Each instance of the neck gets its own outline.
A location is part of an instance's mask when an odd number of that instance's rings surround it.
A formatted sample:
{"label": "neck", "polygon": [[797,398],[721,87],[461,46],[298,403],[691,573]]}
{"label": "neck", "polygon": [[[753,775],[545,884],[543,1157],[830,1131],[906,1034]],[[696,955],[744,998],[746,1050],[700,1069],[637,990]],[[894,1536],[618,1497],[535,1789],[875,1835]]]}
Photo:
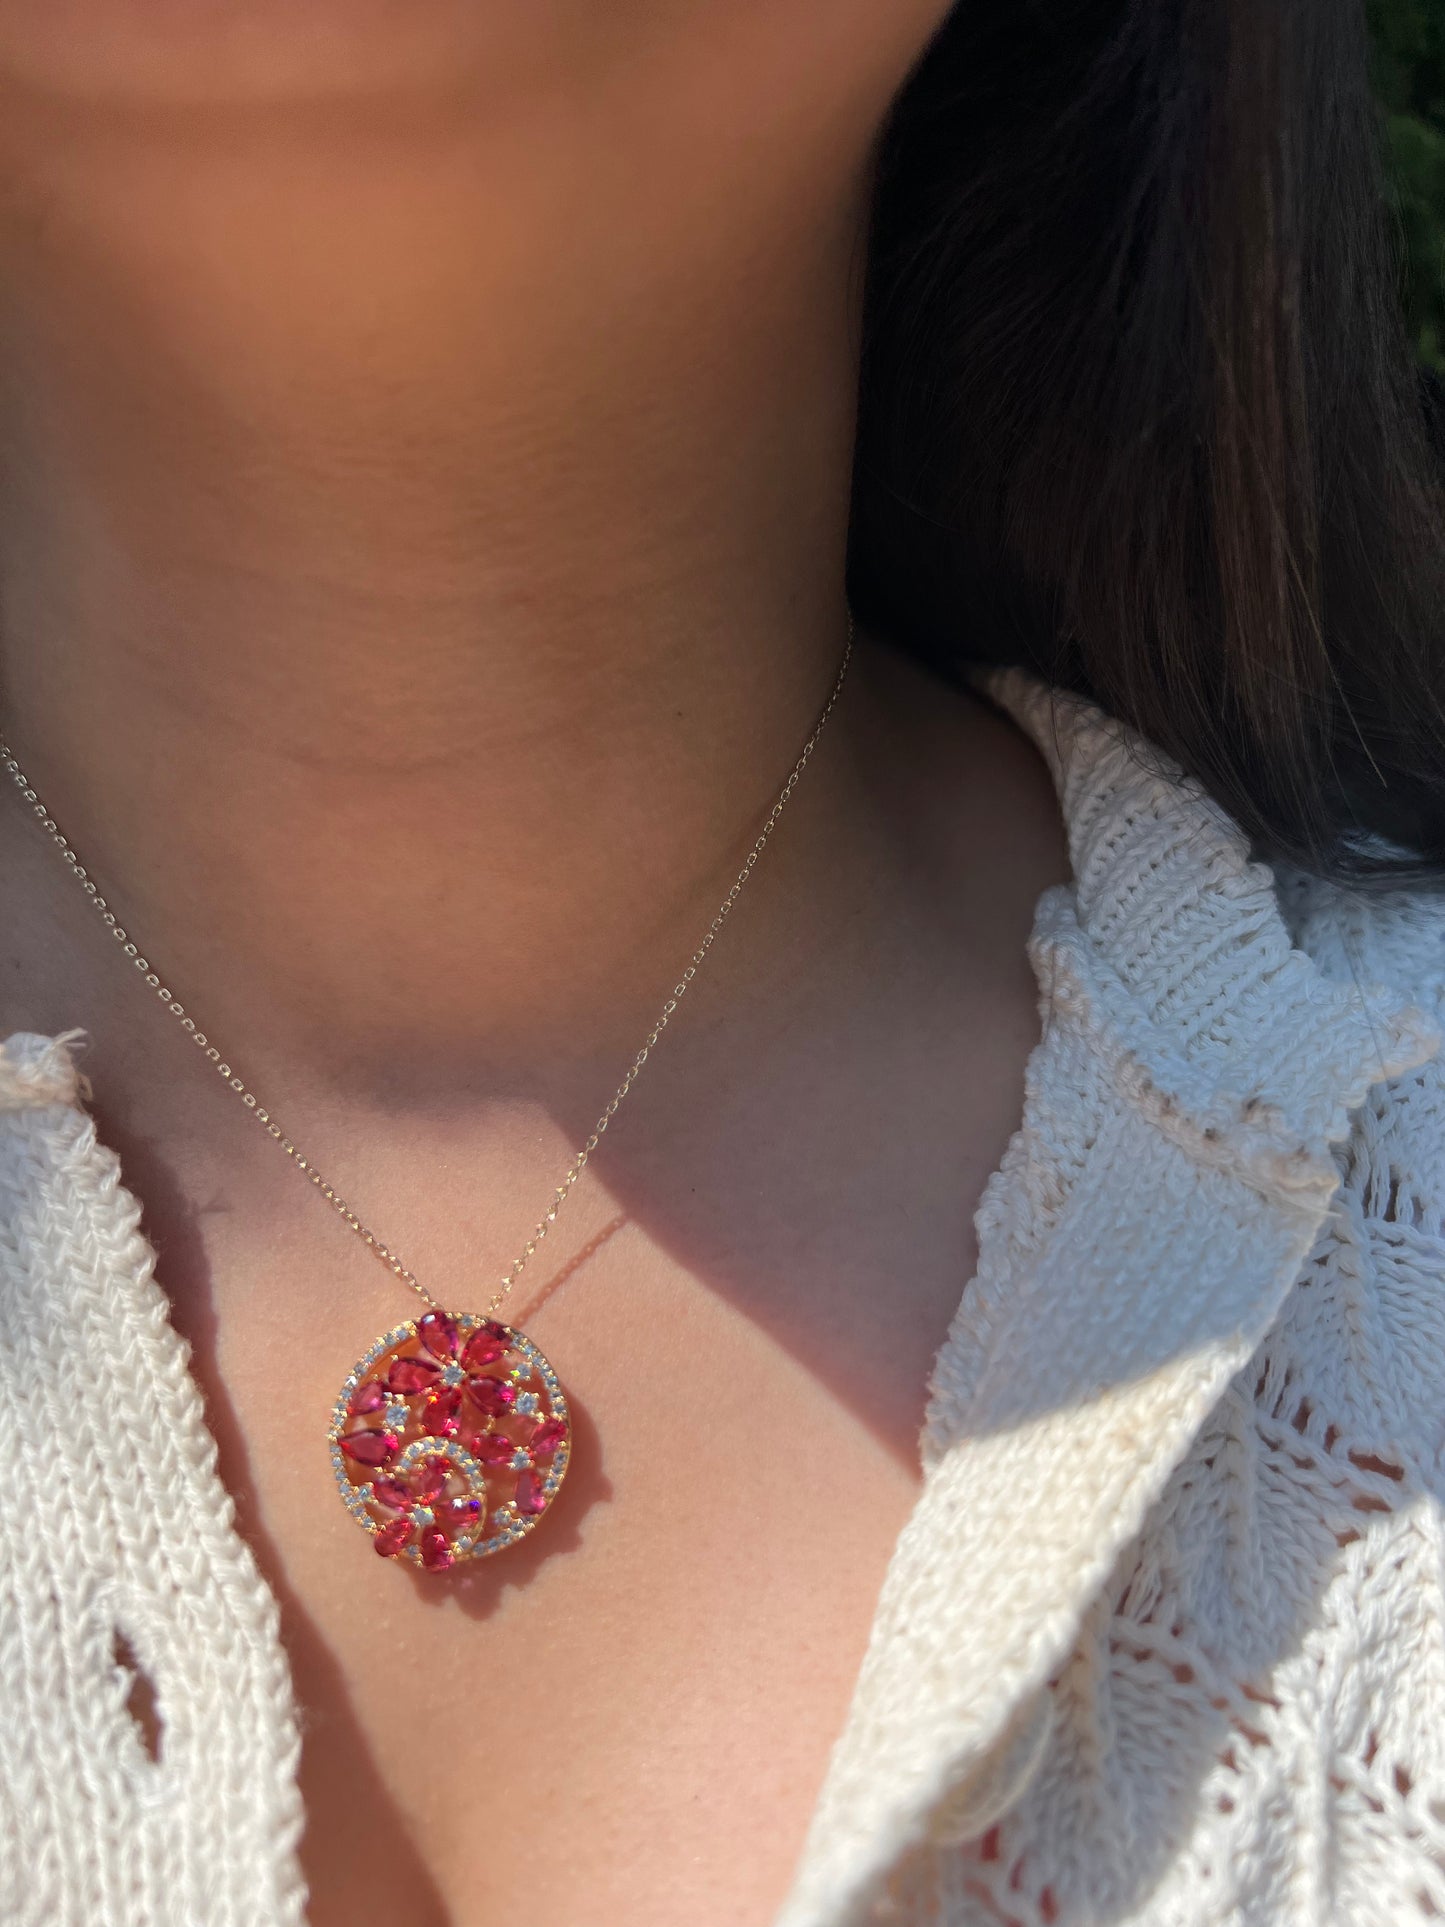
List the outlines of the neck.
{"label": "neck", "polygon": [[538,161],[547,144],[532,124],[527,155],[507,152],[508,130],[440,132],[423,148],[341,133],[300,147],[214,144],[186,171],[90,128],[38,183],[47,219],[7,208],[5,247],[25,260],[0,297],[0,596],[8,732],[107,893],[216,1028],[263,1025],[278,1046],[317,1034],[359,1067],[371,1052],[533,1044],[561,1006],[620,1033],[645,1010],[747,846],[825,697],[841,650],[852,384],[852,289],[863,182],[823,219],[807,188],[706,225],[624,177],[578,182]]}

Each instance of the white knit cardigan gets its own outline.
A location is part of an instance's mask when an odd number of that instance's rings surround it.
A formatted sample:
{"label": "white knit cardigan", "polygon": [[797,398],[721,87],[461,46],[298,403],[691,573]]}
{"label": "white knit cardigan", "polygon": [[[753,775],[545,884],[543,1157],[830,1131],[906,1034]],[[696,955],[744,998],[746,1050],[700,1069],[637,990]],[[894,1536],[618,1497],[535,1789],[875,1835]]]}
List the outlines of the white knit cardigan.
{"label": "white knit cardigan", "polygon": [[[1445,1005],[1445,899],[1403,889],[1365,897],[1250,863],[1238,831],[1192,786],[1095,712],[1009,675],[993,686],[1052,766],[1072,846],[1073,882],[1041,900],[1032,945],[1045,1028],[1029,1064],[1023,1120],[979,1210],[980,1262],[938,1361],[923,1444],[926,1485],[892,1559],[863,1670],[779,1927],[922,1927],[1404,1927],[1445,1913],[1445,1097],[1434,1023]],[[17,1927],[276,1927],[301,1920],[297,1727],[275,1605],[234,1525],[197,1394],[114,1157],[97,1145],[65,1041],[18,1035],[0,1053],[0,1630],[0,1917]],[[154,1762],[131,1721],[118,1632],[157,1688],[163,1740]]]}

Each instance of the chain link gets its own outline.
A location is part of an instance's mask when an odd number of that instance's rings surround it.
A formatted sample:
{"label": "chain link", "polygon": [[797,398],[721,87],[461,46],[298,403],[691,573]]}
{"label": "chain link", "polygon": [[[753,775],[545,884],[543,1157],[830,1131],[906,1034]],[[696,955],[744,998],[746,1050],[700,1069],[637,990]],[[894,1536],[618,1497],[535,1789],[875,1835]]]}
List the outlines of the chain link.
{"label": "chain link", "polygon": [[[210,1065],[291,1162],[388,1270],[432,1308],[440,1305],[393,1247],[382,1240],[296,1145],[169,988],[119,920],[50,811],[26,777],[4,734],[0,731],[0,762],[117,944],[165,1008],[177,1020]],[[485,1310],[490,1317],[499,1310],[554,1222],[618,1110],[633,1087],[745,887],[800,780],[842,692],[854,649],[854,625],[850,614],[844,652],[833,686],[814,726],[733,883],[619,1084],[573,1159],[548,1208],[519,1253]]]}

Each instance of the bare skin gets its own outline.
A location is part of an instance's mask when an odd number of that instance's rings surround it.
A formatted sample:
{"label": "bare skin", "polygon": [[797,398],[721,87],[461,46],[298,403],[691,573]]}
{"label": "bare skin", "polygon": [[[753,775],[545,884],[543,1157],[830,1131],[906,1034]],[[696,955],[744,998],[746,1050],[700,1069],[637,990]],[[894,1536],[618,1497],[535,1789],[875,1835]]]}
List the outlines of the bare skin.
{"label": "bare skin", "polygon": [[[474,1307],[516,1251],[714,908],[827,690],[840,650],[859,255],[873,134],[941,5],[742,0],[728,8],[370,4],[174,11],[157,0],[0,0],[0,626],[8,726],[78,846],[167,973],[302,1143],[448,1302]],[[0,810],[0,1028],[86,1028],[96,1114],[142,1204],[251,1543],[280,1597],[305,1727],[306,1864],[317,1927],[381,1906],[418,1927],[539,1919],[749,1927],[777,1909],[849,1699],[886,1562],[914,1498],[927,1373],[973,1266],[971,1213],[1016,1121],[1037,996],[1023,950],[1036,896],[1066,868],[1046,775],[1006,724],[865,640],[836,719],[737,915],[511,1308],[562,1369],[580,1407],[579,1453],[563,1506],[526,1549],[440,1584],[382,1566],[334,1502],[317,1435],[338,1380],[375,1333],[408,1312],[399,1288],[320,1207],[132,977],[22,814]]]}

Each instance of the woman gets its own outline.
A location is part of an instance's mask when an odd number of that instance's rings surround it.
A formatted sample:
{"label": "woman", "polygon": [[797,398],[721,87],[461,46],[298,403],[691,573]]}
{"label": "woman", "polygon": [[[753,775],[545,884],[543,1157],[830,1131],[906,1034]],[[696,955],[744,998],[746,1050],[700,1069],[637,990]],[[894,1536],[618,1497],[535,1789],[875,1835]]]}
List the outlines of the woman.
{"label": "woman", "polygon": [[1445,1650],[1442,1615],[1441,859],[1445,851],[1439,504],[1388,280],[1360,22],[1348,0],[1120,0],[1022,9],[981,0],[734,0],[716,5],[0,0],[0,620],[11,775],[0,850],[4,886],[0,1592],[5,1916],[20,1923],[727,1923],[1401,1923],[1445,1908]]}

